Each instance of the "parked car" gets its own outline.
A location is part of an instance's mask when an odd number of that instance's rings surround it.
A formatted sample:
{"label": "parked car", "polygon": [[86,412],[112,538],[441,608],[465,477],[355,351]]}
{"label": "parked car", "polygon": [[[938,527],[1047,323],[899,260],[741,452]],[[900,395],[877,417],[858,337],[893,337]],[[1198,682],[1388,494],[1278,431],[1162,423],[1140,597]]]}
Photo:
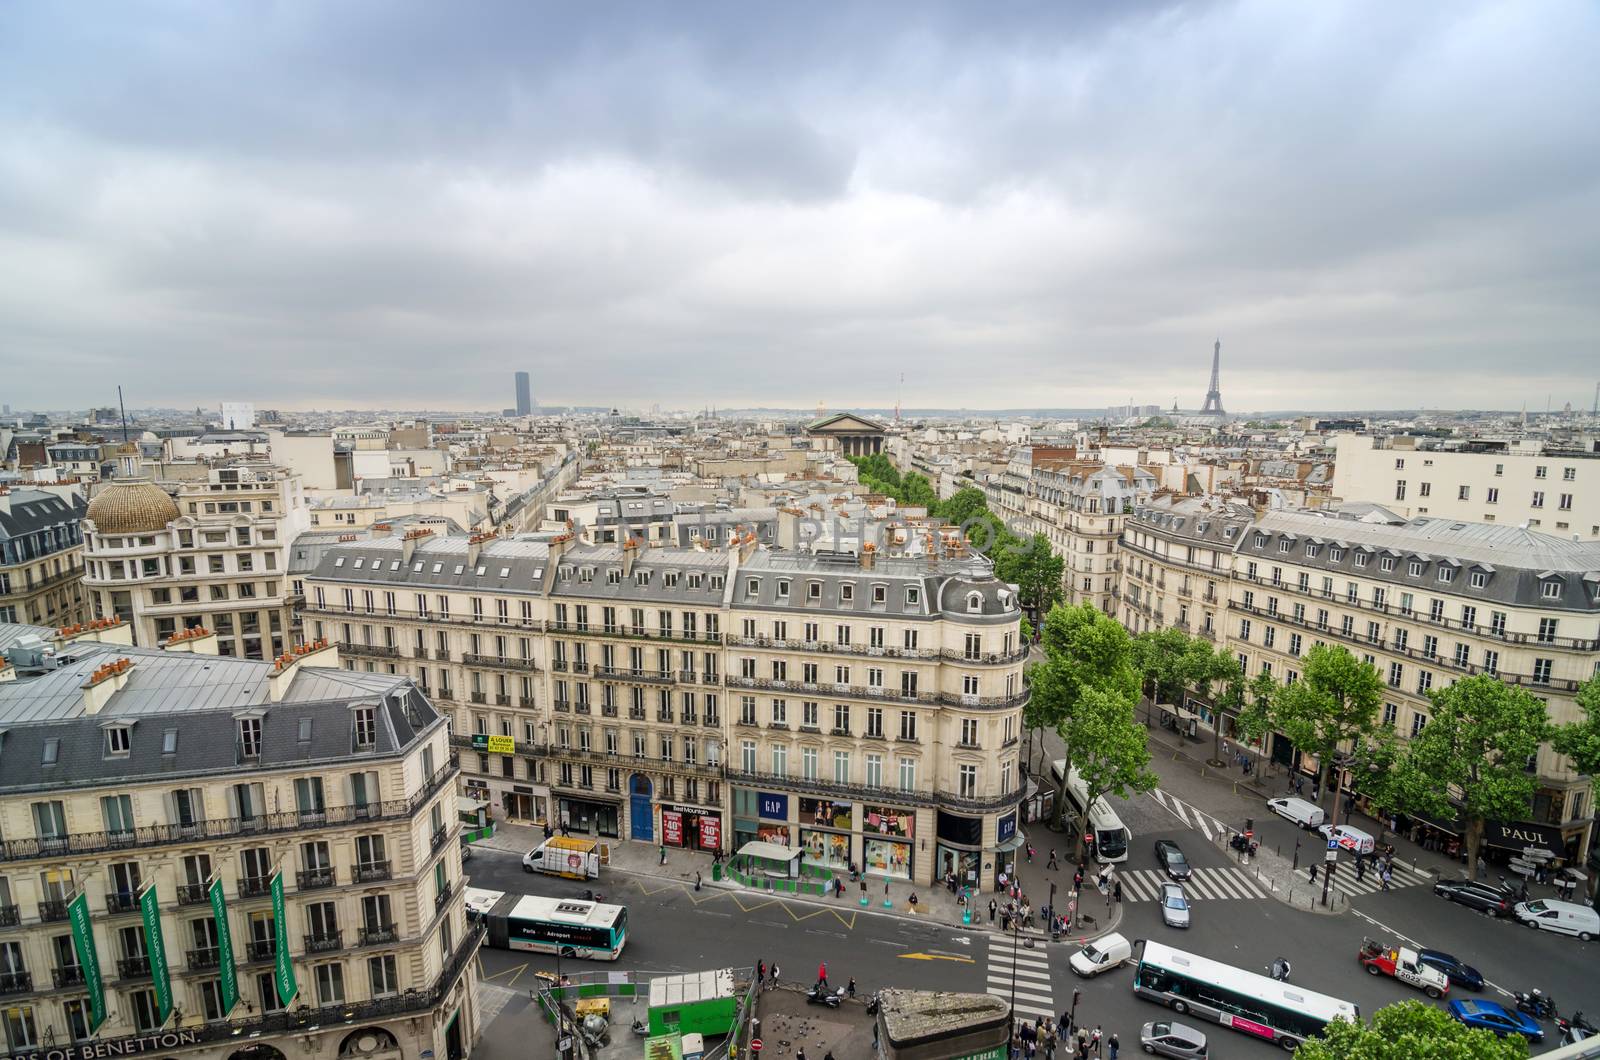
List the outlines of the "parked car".
{"label": "parked car", "polygon": [[1132,950],[1130,941],[1118,933],[1111,933],[1085,945],[1069,958],[1069,965],[1073,972],[1084,977],[1093,977],[1120,966],[1131,959]]}
{"label": "parked car", "polygon": [[1162,887],[1160,902],[1163,921],[1168,927],[1186,928],[1190,926],[1190,909],[1182,885],[1174,883],[1164,883]]}
{"label": "parked car", "polygon": [[1545,1033],[1539,1023],[1526,1014],[1506,1008],[1495,1002],[1479,998],[1453,1000],[1449,1002],[1447,1008],[1451,1016],[1469,1027],[1486,1029],[1501,1037],[1511,1034],[1520,1034],[1533,1042],[1542,1042]]}
{"label": "parked car", "polygon": [[1177,843],[1171,840],[1161,839],[1154,843],[1156,859],[1170,879],[1181,881],[1190,879],[1191,873],[1190,865]]}
{"label": "parked car", "polygon": [[1141,1033],[1141,1046],[1146,1053],[1176,1058],[1180,1060],[1203,1060],[1207,1055],[1207,1039],[1203,1032],[1185,1024],[1168,1021],[1155,1021],[1144,1023]]}
{"label": "parked car", "polygon": [[1271,811],[1305,829],[1315,828],[1326,822],[1326,813],[1322,808],[1307,800],[1293,797],[1269,799],[1266,804]]}
{"label": "parked car", "polygon": [[1482,990],[1484,986],[1484,979],[1477,969],[1462,962],[1450,954],[1430,949],[1417,950],[1417,957],[1420,962],[1436,969],[1444,974],[1451,984],[1465,987],[1474,990]]}
{"label": "parked car", "polygon": [[1515,894],[1507,888],[1470,880],[1439,879],[1433,886],[1433,893],[1454,902],[1497,917],[1509,916],[1516,902]]}
{"label": "parked car", "polygon": [[1336,840],[1340,849],[1356,854],[1372,854],[1376,848],[1376,840],[1369,833],[1349,825],[1338,825],[1324,824],[1316,829],[1325,839]]}
{"label": "parked car", "polygon": [[1536,901],[1516,904],[1511,911],[1516,920],[1532,928],[1575,936],[1585,942],[1600,936],[1600,913],[1590,907],[1552,899],[1542,899]]}

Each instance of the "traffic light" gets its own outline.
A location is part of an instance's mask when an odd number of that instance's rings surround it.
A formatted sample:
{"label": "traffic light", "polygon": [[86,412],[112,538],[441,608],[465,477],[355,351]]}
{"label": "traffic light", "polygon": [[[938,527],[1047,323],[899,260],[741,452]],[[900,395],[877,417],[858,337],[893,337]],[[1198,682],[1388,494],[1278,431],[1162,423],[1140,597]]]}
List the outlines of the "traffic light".
{"label": "traffic light", "polygon": [[1253,838],[1253,818],[1247,818],[1245,824],[1245,837],[1248,841]]}

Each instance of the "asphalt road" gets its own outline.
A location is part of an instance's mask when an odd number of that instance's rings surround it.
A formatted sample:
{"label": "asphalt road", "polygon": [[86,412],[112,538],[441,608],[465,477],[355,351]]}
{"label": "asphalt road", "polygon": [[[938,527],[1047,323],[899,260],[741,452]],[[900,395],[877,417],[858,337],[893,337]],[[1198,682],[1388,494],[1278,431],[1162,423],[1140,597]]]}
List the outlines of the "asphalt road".
{"label": "asphalt road", "polygon": [[[1260,799],[1234,795],[1230,784],[1158,758],[1162,797],[1143,795],[1115,804],[1136,837],[1130,859],[1124,866],[1126,905],[1121,930],[1129,939],[1156,938],[1249,970],[1262,970],[1278,955],[1292,960],[1294,983],[1353,1002],[1368,1014],[1386,1004],[1423,995],[1393,980],[1366,975],[1355,959],[1363,935],[1443,949],[1476,966],[1494,986],[1514,991],[1538,986],[1555,997],[1564,1013],[1576,1007],[1600,1016],[1600,978],[1592,974],[1600,943],[1586,944],[1481,916],[1437,898],[1425,883],[1355,897],[1347,914],[1327,915],[1295,911],[1250,883],[1206,834],[1253,817],[1263,842],[1292,850],[1296,829],[1266,813]],[[1078,1022],[1118,1032],[1125,1048],[1135,1048],[1140,1025],[1166,1012],[1130,993],[1131,970],[1119,970],[1087,983],[1072,976],[1065,961],[1071,949],[1063,943],[1012,953],[1011,941],[989,934],[870,914],[847,902],[825,907],[709,888],[695,893],[692,883],[616,873],[601,879],[607,898],[630,906],[631,937],[619,967],[674,972],[778,961],[785,979],[810,982],[824,959],[835,985],[854,977],[862,991],[891,986],[1009,994],[1014,971],[1021,1014],[1065,1010],[1079,988]],[[1152,847],[1157,837],[1177,840],[1199,873],[1191,888],[1193,926],[1186,931],[1164,927],[1153,899],[1157,870]],[[473,886],[540,894],[579,895],[585,888],[576,882],[523,873],[515,855],[481,849],[467,866]],[[489,981],[522,990],[535,970],[554,970],[554,959],[483,950]],[[1271,1055],[1272,1047],[1238,1034],[1217,1032],[1212,1055]],[[1552,1024],[1545,1044],[1536,1051],[1558,1044]],[[1505,1001],[1492,987],[1485,996]]]}

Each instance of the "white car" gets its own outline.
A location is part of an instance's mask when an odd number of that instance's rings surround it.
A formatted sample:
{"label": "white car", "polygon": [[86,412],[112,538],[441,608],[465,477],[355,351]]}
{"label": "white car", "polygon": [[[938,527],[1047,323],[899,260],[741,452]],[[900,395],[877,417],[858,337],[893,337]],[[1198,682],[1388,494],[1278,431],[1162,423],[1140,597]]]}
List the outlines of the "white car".
{"label": "white car", "polygon": [[1339,848],[1357,854],[1372,854],[1376,848],[1376,840],[1368,833],[1349,825],[1330,825],[1324,824],[1316,830],[1326,839],[1337,839]]}
{"label": "white car", "polygon": [[1111,933],[1086,945],[1069,957],[1069,965],[1074,973],[1084,977],[1094,977],[1119,966],[1131,959],[1131,943],[1123,936],[1117,933]]}
{"label": "white car", "polygon": [[1182,885],[1174,883],[1166,883],[1162,885],[1160,900],[1162,919],[1167,926],[1178,928],[1189,928],[1191,920],[1191,911]]}

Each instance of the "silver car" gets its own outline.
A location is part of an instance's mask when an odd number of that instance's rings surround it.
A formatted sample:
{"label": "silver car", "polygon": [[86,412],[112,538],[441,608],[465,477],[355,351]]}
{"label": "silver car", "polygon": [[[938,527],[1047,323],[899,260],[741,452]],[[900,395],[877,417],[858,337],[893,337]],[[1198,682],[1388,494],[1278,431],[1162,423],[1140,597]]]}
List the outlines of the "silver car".
{"label": "silver car", "polygon": [[1180,1060],[1203,1060],[1207,1055],[1207,1039],[1203,1032],[1184,1024],[1175,1022],[1162,1021],[1144,1023],[1141,1034],[1141,1046],[1146,1053],[1176,1058]]}
{"label": "silver car", "polygon": [[1190,907],[1182,886],[1175,883],[1163,883],[1160,900],[1161,914],[1164,922],[1168,927],[1185,928],[1190,927]]}

